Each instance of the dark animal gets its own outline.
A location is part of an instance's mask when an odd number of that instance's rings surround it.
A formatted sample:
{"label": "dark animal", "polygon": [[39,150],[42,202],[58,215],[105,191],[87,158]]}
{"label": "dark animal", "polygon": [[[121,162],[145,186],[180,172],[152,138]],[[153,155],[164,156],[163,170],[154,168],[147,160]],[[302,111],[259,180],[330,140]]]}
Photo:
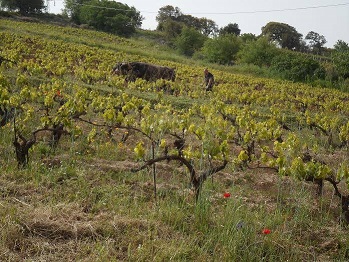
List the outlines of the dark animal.
{"label": "dark animal", "polygon": [[119,75],[125,75],[126,77],[125,82],[135,81],[138,77],[144,79],[148,81],[155,81],[159,79],[163,79],[173,81],[175,81],[175,70],[172,68],[141,62],[131,62],[127,63],[123,62],[124,63],[117,63],[113,68],[113,73]]}

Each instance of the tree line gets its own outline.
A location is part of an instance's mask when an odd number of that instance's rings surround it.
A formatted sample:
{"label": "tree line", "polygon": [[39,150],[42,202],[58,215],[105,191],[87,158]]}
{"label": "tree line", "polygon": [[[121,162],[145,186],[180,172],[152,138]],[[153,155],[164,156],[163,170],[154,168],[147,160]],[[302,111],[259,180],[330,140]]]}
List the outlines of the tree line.
{"label": "tree line", "polygon": [[305,37],[293,27],[285,23],[271,22],[262,27],[260,35],[249,34],[242,34],[238,24],[231,23],[219,29],[214,21],[204,18],[199,18],[183,14],[179,8],[168,5],[159,9],[156,19],[158,23],[157,30],[162,32],[169,43],[180,53],[187,56],[202,59],[209,62],[227,65],[236,64],[250,64],[267,69],[274,75],[293,81],[312,81],[344,82],[349,76],[349,44],[339,39],[332,50],[323,46],[327,43],[324,36],[311,30]]}
{"label": "tree line", "polygon": [[[206,18],[200,18],[182,13],[180,8],[167,5],[160,8],[156,17],[157,25],[156,30],[169,46],[176,50],[179,54],[213,63],[228,65],[238,64],[242,65],[247,64],[269,69],[272,74],[293,81],[324,81],[328,83],[340,83],[349,87],[349,44],[339,39],[332,49],[324,47],[327,41],[325,37],[314,31],[308,32],[305,37],[292,26],[285,23],[275,22],[270,22],[261,28],[261,35],[255,35],[250,33],[242,34],[238,24],[232,22],[220,29],[214,21]],[[76,24],[87,25],[96,29],[126,37],[132,36],[141,26],[144,19],[136,8],[119,2],[104,0],[65,0],[65,8],[63,14]],[[22,14],[41,13],[46,7],[43,0],[0,0],[0,6],[11,11],[17,11]]]}

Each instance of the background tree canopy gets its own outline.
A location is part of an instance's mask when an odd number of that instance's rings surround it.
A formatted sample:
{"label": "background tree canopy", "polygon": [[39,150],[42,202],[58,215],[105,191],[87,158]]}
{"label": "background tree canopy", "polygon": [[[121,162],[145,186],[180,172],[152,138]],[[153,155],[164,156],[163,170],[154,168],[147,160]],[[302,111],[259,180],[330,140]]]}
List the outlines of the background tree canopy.
{"label": "background tree canopy", "polygon": [[223,27],[219,30],[219,34],[222,35],[229,34],[233,34],[237,36],[239,36],[241,31],[239,28],[239,25],[235,23],[229,23],[227,26]]}
{"label": "background tree canopy", "polygon": [[238,53],[239,61],[241,63],[252,64],[256,65],[260,67],[267,66],[267,67],[271,65],[272,59],[278,54],[278,50],[275,44],[269,42],[267,37],[261,37],[257,40],[253,41],[254,40],[248,41],[246,43],[241,49]]}
{"label": "background tree canopy", "polygon": [[204,44],[203,48],[203,52],[204,56],[209,62],[213,62],[221,64],[235,64],[236,56],[240,48],[241,44],[241,40],[236,35],[232,34],[226,34],[228,35],[223,35],[212,39],[208,39]]}
{"label": "background tree canopy", "polygon": [[312,59],[312,58],[308,57],[304,54],[300,55],[294,52],[291,52],[287,50],[280,50],[276,56],[272,59],[270,69],[275,72],[282,76],[283,78],[294,81],[300,81],[300,82],[309,80],[320,79],[324,78],[324,70],[321,66],[319,62]]}
{"label": "background tree canopy", "polygon": [[129,7],[128,5],[113,1],[103,0],[92,0],[88,1],[82,0],[66,0],[66,8],[65,12],[70,15],[73,20],[79,24],[86,24],[100,30],[117,34],[123,36],[129,36],[135,32],[136,28],[139,28],[142,24],[143,17],[140,14],[134,7]]}
{"label": "background tree canopy", "polygon": [[158,12],[158,15],[156,16],[156,20],[158,23],[157,30],[163,31],[163,24],[168,20],[177,21],[178,23],[178,17],[182,16],[183,14],[179,8],[178,7],[174,7],[170,5],[166,5],[168,6],[161,7]]}
{"label": "background tree canopy", "polygon": [[[323,36],[313,31],[309,32],[305,38],[293,27],[285,23],[273,22],[267,23],[262,29],[261,35],[257,36],[250,34],[244,34],[240,36],[241,31],[238,24],[234,23],[230,23],[218,30],[217,26],[214,21],[204,18],[198,18],[191,15],[183,14],[179,8],[168,5],[159,9],[156,19],[158,23],[157,30],[163,33],[163,35],[177,50],[181,54],[219,64],[252,64],[270,71],[275,76],[294,81],[314,81],[328,79],[331,81],[340,78],[348,78],[348,54],[346,47],[343,43],[339,43],[337,48],[342,50],[342,52],[333,50],[332,55],[329,50],[324,47],[326,40]],[[312,53],[317,56],[308,56],[303,53]],[[331,60],[332,64],[327,63]],[[332,58],[328,58],[331,54]],[[319,57],[325,55],[325,57]]]}
{"label": "background tree canopy", "polygon": [[332,61],[338,73],[339,77],[345,79],[349,78],[349,44],[341,40],[338,40],[335,46],[334,45],[335,49],[332,55]]}
{"label": "background tree canopy", "polygon": [[202,47],[206,39],[206,37],[196,30],[196,29],[188,27],[185,26],[179,36],[176,38],[175,43],[176,48],[179,52],[179,53],[187,56],[191,56]]}
{"label": "background tree canopy", "polygon": [[[205,36],[214,35],[218,32],[218,27],[214,21],[206,18],[198,18],[191,15],[184,15],[178,7],[174,7],[170,5],[168,5],[159,9],[156,19],[158,23],[157,30],[165,32],[166,35],[171,35],[174,33],[168,30],[172,27],[180,28],[189,27],[194,29],[198,31]],[[171,24],[172,26],[168,28],[168,24]],[[173,25],[177,23],[177,26]],[[178,35],[180,32],[179,33],[174,35]]]}
{"label": "background tree canopy", "polygon": [[302,36],[302,34],[298,33],[296,29],[288,24],[275,22],[269,22],[266,26],[262,27],[262,35],[267,36],[271,41],[275,41],[281,48],[284,48],[292,50],[299,50]]}
{"label": "background tree canopy", "polygon": [[11,11],[20,11],[18,12],[22,14],[35,13],[39,13],[44,9],[47,7],[44,4],[44,0],[0,0],[0,5],[1,7],[6,8]]}
{"label": "background tree canopy", "polygon": [[325,37],[313,31],[311,31],[306,35],[305,40],[309,41],[310,48],[312,49],[313,53],[320,54],[322,53],[323,46],[325,45],[327,41],[326,41]]}

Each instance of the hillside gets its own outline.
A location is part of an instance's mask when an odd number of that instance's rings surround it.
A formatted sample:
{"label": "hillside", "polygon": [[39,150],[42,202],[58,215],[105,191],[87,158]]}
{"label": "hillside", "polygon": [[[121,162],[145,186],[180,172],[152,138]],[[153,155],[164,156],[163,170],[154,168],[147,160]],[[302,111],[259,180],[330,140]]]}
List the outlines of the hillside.
{"label": "hillside", "polygon": [[[0,114],[1,118],[0,141],[0,193],[0,258],[5,261],[292,261],[347,261],[349,254],[348,221],[348,195],[349,95],[339,91],[234,73],[232,68],[201,64],[171,53],[166,47],[141,37],[129,39],[85,29],[0,19],[0,55],[3,59],[0,66]],[[138,79],[125,85],[125,76],[112,75],[111,70],[115,63],[124,61],[141,61],[176,68],[176,81],[160,80],[153,82]],[[203,88],[203,71],[207,66],[217,79],[212,93]]]}

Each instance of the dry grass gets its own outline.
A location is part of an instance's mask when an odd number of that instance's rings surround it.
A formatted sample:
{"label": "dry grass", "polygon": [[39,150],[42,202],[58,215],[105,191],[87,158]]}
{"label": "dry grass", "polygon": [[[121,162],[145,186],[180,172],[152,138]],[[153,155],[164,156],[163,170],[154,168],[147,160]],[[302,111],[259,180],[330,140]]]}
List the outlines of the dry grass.
{"label": "dry grass", "polygon": [[[213,226],[220,222],[218,216],[226,216],[225,206],[229,203],[222,200],[222,193],[229,190],[232,194],[232,199],[236,199],[249,215],[257,218],[262,209],[265,214],[281,214],[280,218],[272,217],[253,222],[256,230],[260,230],[269,223],[276,237],[274,241],[280,250],[287,247],[279,241],[283,239],[299,252],[298,257],[313,257],[316,253],[316,261],[328,261],[343,248],[345,230],[338,224],[339,212],[334,212],[338,206],[337,200],[332,198],[331,188],[325,187],[323,199],[316,196],[316,186],[309,183],[295,181],[289,178],[281,178],[272,172],[261,170],[231,172],[227,170],[216,174],[213,179],[213,183],[208,182],[203,198],[208,198],[211,214],[195,214],[194,196],[182,184],[186,182],[178,175],[175,180],[169,174],[183,174],[183,167],[170,163],[158,165],[157,174],[159,181],[157,185],[158,195],[157,206],[155,204],[151,172],[147,172],[142,176],[135,176],[127,172],[139,164],[131,161],[112,161],[96,158],[85,162],[83,158],[74,162],[76,170],[83,170],[82,175],[68,177],[59,184],[52,184],[49,177],[41,178],[41,186],[35,182],[35,177],[23,179],[28,173],[19,175],[16,179],[10,174],[4,174],[1,179],[2,195],[0,203],[2,210],[0,217],[2,225],[0,252],[5,260],[16,261],[26,260],[35,261],[142,261],[152,259],[159,261],[170,259],[172,251],[177,248],[175,257],[192,260],[201,249],[201,259],[212,259],[218,255],[203,252],[200,244],[193,247],[190,243],[194,241],[204,242],[209,240],[210,233],[198,229],[196,223],[204,223],[196,219],[201,216]],[[55,157],[52,161],[61,165],[49,165],[45,172],[59,173],[66,164],[67,156]],[[313,225],[309,224],[309,218],[301,218],[305,215],[316,217],[321,215],[326,221],[321,228],[318,221]],[[80,185],[90,193],[83,193],[75,183],[80,180]],[[326,212],[330,213],[329,219],[325,219]],[[308,214],[303,213],[304,208],[309,210]],[[302,193],[313,198],[302,197]],[[258,243],[258,233],[254,232]],[[44,163],[52,162],[45,158]],[[172,213],[175,207],[179,212]],[[244,216],[240,213],[232,216]]]}

